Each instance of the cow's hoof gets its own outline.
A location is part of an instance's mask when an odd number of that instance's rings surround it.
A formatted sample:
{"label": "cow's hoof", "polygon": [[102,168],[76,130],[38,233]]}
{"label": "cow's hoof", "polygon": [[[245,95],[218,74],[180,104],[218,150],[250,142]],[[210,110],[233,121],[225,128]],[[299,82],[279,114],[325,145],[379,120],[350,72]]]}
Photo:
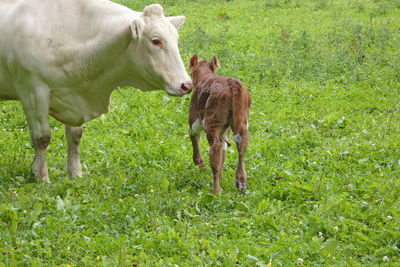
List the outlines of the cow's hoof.
{"label": "cow's hoof", "polygon": [[82,170],[79,170],[75,172],[68,172],[68,177],[69,175],[70,180],[75,180],[82,177],[83,173]]}
{"label": "cow's hoof", "polygon": [[81,178],[83,174],[81,165],[79,161],[77,162],[79,163],[72,164],[67,166],[67,173],[70,179],[72,180],[76,180],[77,178]]}
{"label": "cow's hoof", "polygon": [[51,184],[50,180],[49,180],[48,176],[43,176],[43,177],[38,179],[38,182],[41,183]]}
{"label": "cow's hoof", "polygon": [[247,184],[246,182],[242,182],[238,181],[237,180],[236,185],[238,189],[241,194],[245,194],[247,190]]}

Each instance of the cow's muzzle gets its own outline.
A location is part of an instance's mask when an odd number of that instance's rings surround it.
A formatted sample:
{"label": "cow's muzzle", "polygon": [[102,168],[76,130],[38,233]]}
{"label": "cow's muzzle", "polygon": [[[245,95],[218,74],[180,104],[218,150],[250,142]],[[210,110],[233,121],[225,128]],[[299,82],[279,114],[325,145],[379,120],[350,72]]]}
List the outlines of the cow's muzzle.
{"label": "cow's muzzle", "polygon": [[179,91],[181,95],[187,94],[191,92],[193,88],[193,84],[192,81],[187,81],[183,83],[182,83],[180,87],[180,90]]}

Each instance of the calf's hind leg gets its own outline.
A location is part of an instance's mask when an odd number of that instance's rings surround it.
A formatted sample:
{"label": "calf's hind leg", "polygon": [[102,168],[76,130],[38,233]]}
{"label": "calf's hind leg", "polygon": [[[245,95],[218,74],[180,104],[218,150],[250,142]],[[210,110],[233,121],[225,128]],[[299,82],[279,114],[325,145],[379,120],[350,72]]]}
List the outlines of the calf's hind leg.
{"label": "calf's hind leg", "polygon": [[240,193],[246,193],[247,187],[247,177],[244,164],[244,159],[245,153],[247,149],[249,141],[249,133],[247,129],[248,128],[242,128],[239,134],[235,134],[233,138],[237,146],[238,152],[238,163],[236,171],[236,185]]}
{"label": "calf's hind leg", "polygon": [[83,130],[82,127],[73,127],[66,125],[65,126],[65,133],[67,141],[67,149],[68,153],[67,158],[67,172],[68,174],[71,179],[75,179],[77,177],[81,177],[82,175],[82,170],[79,153],[79,147],[82,134]]}
{"label": "calf's hind leg", "polygon": [[219,133],[218,135],[207,133],[207,139],[209,143],[210,147],[209,153],[210,163],[212,169],[213,175],[213,188],[212,193],[215,194],[220,192],[221,191],[220,184],[221,170],[222,152],[222,148],[219,136]]}
{"label": "calf's hind leg", "polygon": [[223,174],[223,169],[226,156],[226,153],[227,149],[230,145],[230,143],[228,141],[229,136],[230,132],[230,129],[228,128],[221,137],[220,139],[221,145],[221,154],[220,171],[220,175],[222,178]]}
{"label": "calf's hind leg", "polygon": [[191,134],[190,137],[192,143],[193,151],[193,160],[194,164],[200,167],[204,167],[205,166],[204,161],[201,154],[199,146],[199,142],[200,134]]}

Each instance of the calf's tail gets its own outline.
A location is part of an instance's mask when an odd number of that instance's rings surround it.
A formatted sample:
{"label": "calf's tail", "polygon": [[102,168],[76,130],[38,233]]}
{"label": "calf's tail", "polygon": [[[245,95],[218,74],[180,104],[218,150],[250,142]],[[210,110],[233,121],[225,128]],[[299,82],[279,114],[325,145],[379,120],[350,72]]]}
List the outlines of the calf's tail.
{"label": "calf's tail", "polygon": [[247,123],[249,110],[251,102],[250,95],[242,84],[238,82],[236,82],[231,86],[232,90],[232,94],[233,100],[232,98],[233,120],[233,130],[234,134],[233,139],[238,145],[242,140],[241,133],[242,129],[247,129]]}

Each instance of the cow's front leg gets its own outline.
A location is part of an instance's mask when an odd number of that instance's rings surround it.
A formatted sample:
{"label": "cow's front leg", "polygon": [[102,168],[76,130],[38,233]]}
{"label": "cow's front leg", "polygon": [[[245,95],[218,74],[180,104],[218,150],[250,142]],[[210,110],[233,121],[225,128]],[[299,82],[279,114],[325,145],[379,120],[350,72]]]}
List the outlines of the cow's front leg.
{"label": "cow's front leg", "polygon": [[31,138],[35,151],[35,156],[33,170],[35,176],[38,182],[41,182],[50,183],[46,159],[46,150],[51,139],[51,135],[50,130],[48,131],[43,131],[38,134],[34,133],[35,134],[31,134]]}
{"label": "cow's front leg", "polygon": [[190,135],[191,143],[192,141],[193,153],[193,160],[194,164],[200,167],[204,167],[205,166],[204,161],[202,157],[201,152],[199,146],[199,142],[200,134],[192,134],[194,135]]}
{"label": "cow's front leg", "polygon": [[67,149],[68,153],[67,158],[67,172],[68,174],[71,179],[75,179],[77,177],[81,177],[82,175],[82,169],[80,160],[79,151],[80,142],[83,130],[82,127],[73,127],[66,125],[65,126],[65,133],[67,141]]}
{"label": "cow's front leg", "polygon": [[24,110],[29,128],[30,136],[35,152],[35,157],[33,167],[34,174],[38,182],[50,183],[46,159],[46,150],[51,139],[51,134],[48,122],[49,97],[47,87],[44,86],[33,90],[19,92],[22,96],[20,97]]}
{"label": "cow's front leg", "polygon": [[210,147],[209,153],[210,163],[212,169],[213,175],[213,188],[212,193],[215,194],[219,193],[221,190],[220,185],[221,169],[222,153],[222,149],[220,140],[218,135],[207,134],[207,139],[209,143]]}

